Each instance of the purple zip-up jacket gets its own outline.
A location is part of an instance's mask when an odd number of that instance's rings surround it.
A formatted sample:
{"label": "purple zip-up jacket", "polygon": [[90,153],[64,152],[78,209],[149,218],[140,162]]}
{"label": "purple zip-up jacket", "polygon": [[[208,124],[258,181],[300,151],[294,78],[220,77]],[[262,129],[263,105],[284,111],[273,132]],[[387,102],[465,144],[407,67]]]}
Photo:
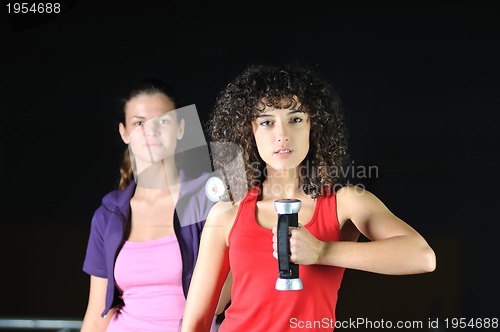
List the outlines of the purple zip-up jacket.
{"label": "purple zip-up jacket", "polygon": [[[102,314],[103,318],[110,309],[120,304],[119,291],[115,284],[114,275],[114,266],[116,258],[125,240],[125,234],[130,218],[130,200],[135,191],[136,183],[132,182],[126,189],[112,191],[103,197],[102,202],[93,215],[88,243],[83,267],[83,271],[90,275],[108,279],[105,309]],[[179,243],[182,260],[182,284],[184,293],[186,297],[197,258],[202,229],[205,223],[208,212],[214,203],[206,197],[204,189],[208,177],[206,173],[196,179],[188,181],[185,177],[184,172],[180,171],[181,185],[179,198],[174,216],[174,231]]]}

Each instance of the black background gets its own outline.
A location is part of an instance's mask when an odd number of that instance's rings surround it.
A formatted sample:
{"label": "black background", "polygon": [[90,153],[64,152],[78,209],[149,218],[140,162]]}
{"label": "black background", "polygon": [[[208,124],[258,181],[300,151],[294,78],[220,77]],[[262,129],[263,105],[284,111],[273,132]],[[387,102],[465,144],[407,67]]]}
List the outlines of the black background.
{"label": "black background", "polygon": [[120,92],[133,79],[144,76],[158,76],[178,88],[183,104],[195,104],[204,124],[218,92],[248,64],[299,62],[314,66],[337,87],[344,104],[350,133],[350,151],[354,166],[377,166],[377,175],[359,182],[383,200],[391,210],[423,234],[437,253],[437,270],[430,274],[411,276],[385,276],[347,270],[338,304],[338,318],[409,319],[500,317],[498,270],[499,195],[497,191],[500,98],[499,53],[500,12],[493,1],[340,2],[331,4],[270,2],[198,3],[174,1],[122,1],[111,4],[82,1],[65,1],[61,15],[9,14],[3,1],[1,17],[1,89],[3,197],[2,201],[0,254],[2,259],[0,317],[82,318],[87,301],[88,277],[81,271],[92,213],[104,194],[116,186],[122,149],[115,120]]}

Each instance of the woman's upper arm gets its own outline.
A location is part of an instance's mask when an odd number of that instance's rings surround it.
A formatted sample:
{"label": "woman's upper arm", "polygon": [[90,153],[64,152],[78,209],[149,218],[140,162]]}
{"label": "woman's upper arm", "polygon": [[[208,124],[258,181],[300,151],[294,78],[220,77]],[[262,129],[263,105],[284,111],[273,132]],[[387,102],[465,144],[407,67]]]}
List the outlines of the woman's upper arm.
{"label": "woman's upper arm", "polygon": [[378,240],[396,236],[405,235],[416,234],[415,230],[405,222],[390,211],[384,203],[373,194],[367,190],[353,186],[347,186],[340,189],[337,193],[337,199],[339,218],[345,220],[350,220],[362,234],[371,240]]}
{"label": "woman's upper arm", "polygon": [[232,278],[232,274],[231,271],[229,271],[225,282],[222,289],[216,311],[216,315],[220,315],[225,310],[231,299]]}
{"label": "woman's upper arm", "polygon": [[227,237],[234,218],[234,206],[227,202],[218,202],[209,212],[206,223],[203,229],[198,257],[189,289],[183,321],[183,331],[202,331],[210,327],[210,324],[215,314],[217,305],[220,298],[223,285],[228,275],[229,269],[229,263],[227,241]]}
{"label": "woman's upper arm", "polygon": [[82,332],[91,331],[105,331],[109,322],[109,321],[114,314],[114,309],[110,310],[104,318],[101,315],[105,308],[106,293],[108,281],[107,279],[91,275],[90,278],[90,287],[87,307],[83,321],[81,330]]}

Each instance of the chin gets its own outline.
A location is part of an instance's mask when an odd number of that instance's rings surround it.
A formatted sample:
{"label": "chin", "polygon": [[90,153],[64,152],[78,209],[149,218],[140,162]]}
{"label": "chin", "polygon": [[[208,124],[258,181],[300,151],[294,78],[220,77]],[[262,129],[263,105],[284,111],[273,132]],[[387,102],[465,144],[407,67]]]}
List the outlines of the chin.
{"label": "chin", "polygon": [[298,165],[276,165],[268,164],[268,167],[274,170],[275,171],[281,172],[288,171],[292,171],[297,169],[298,167]]}

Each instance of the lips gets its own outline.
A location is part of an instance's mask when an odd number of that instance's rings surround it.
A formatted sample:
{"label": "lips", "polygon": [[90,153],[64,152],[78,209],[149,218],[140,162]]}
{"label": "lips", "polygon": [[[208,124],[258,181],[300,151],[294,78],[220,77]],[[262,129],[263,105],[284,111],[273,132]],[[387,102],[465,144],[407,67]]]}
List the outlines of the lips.
{"label": "lips", "polygon": [[156,142],[147,142],[147,143],[143,145],[146,147],[156,147],[161,145],[160,143]]}
{"label": "lips", "polygon": [[273,153],[281,155],[284,154],[289,154],[293,151],[291,149],[283,147]]}

